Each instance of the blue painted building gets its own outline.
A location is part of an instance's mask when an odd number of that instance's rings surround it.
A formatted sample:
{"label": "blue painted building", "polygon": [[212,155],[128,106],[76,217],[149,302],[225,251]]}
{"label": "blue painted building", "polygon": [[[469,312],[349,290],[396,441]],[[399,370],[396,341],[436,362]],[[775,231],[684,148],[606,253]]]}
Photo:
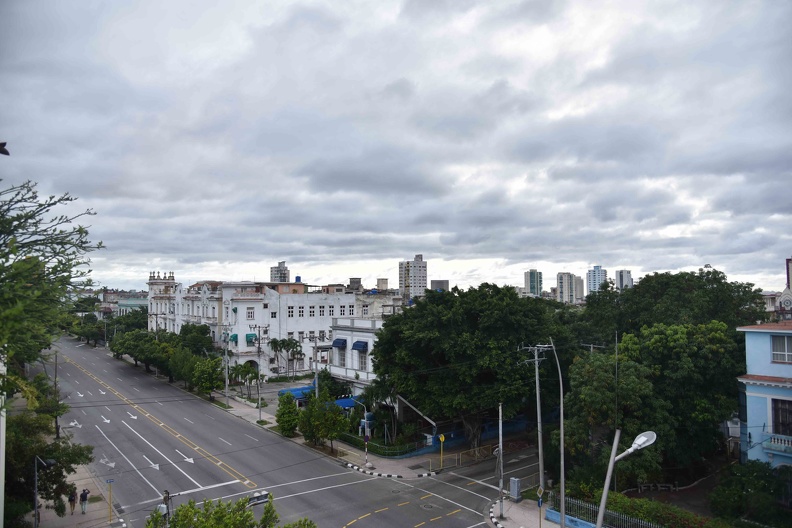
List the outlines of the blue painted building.
{"label": "blue painted building", "polygon": [[741,462],[756,460],[770,463],[772,467],[792,464],[792,320],[783,322],[741,327],[737,330],[745,333],[747,374],[737,378],[740,384],[740,446]]}

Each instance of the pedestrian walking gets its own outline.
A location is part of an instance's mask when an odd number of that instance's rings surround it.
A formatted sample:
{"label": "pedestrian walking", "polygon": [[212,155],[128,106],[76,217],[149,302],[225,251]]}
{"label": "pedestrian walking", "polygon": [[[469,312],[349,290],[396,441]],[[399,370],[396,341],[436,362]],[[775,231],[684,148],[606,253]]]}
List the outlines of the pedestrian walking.
{"label": "pedestrian walking", "polygon": [[70,504],[71,515],[75,514],[74,513],[75,508],[77,499],[76,488],[74,488],[70,490],[70,492],[68,498],[69,506]]}
{"label": "pedestrian walking", "polygon": [[88,489],[83,489],[82,493],[80,495],[80,502],[82,513],[83,514],[87,513],[86,512],[87,504],[88,500],[88,496],[90,492]]}

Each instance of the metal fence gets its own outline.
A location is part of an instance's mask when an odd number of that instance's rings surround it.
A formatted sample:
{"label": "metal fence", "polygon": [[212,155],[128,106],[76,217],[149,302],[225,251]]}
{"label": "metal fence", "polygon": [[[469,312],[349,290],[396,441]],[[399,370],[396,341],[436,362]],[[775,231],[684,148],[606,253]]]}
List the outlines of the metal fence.
{"label": "metal fence", "polygon": [[[599,505],[592,504],[573,498],[565,497],[565,515],[585,521],[595,526],[599,509]],[[604,517],[603,526],[611,528],[666,528],[665,526],[632,517],[625,514],[609,511],[607,509]],[[550,503],[554,510],[558,511],[560,506],[558,494],[550,493]]]}

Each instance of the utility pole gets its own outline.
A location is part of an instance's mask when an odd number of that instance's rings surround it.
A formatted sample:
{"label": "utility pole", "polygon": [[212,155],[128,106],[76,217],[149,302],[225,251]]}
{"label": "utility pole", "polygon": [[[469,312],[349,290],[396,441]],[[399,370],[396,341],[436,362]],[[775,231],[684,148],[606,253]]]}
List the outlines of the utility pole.
{"label": "utility pole", "polygon": [[593,355],[594,350],[592,349],[597,348],[602,349],[606,347],[604,346],[591,344],[581,343],[581,346],[586,347],[588,347],[591,354],[592,353]]}
{"label": "utility pole", "polygon": [[256,324],[254,325],[249,325],[249,329],[257,331],[257,355],[258,359],[257,364],[257,389],[258,401],[259,419],[259,423],[262,419],[260,386],[261,382],[261,371],[260,367],[261,359],[261,332],[262,328],[265,329],[265,335],[269,325],[260,325]]}
{"label": "utility pole", "polygon": [[544,352],[551,347],[548,345],[538,345],[529,347],[519,346],[518,352],[527,350],[532,352],[534,356],[533,360],[529,359],[524,362],[530,362],[534,363],[537,419],[537,439],[539,462],[539,483],[541,488],[545,488],[545,474],[544,467],[543,444],[542,414],[541,405],[539,374],[539,363],[545,359]]}

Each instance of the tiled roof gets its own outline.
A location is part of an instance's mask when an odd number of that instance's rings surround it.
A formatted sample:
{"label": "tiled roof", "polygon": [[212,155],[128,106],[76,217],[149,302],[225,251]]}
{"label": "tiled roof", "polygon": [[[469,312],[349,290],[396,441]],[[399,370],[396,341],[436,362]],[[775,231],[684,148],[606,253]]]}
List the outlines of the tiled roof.
{"label": "tiled roof", "polygon": [[788,321],[784,321],[773,323],[767,323],[763,324],[746,326],[738,327],[737,330],[740,331],[788,331],[792,332],[792,320]]}
{"label": "tiled roof", "polygon": [[741,381],[751,382],[759,384],[787,384],[792,385],[792,378],[747,374],[741,376],[737,379]]}

